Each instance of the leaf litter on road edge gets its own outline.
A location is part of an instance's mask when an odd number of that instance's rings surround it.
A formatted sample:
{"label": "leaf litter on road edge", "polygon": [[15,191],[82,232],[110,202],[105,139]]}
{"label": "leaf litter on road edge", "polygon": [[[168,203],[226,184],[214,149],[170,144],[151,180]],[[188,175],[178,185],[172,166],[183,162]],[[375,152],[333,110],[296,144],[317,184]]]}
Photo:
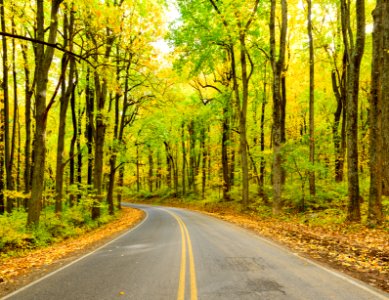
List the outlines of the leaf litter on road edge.
{"label": "leaf litter on road edge", "polygon": [[132,227],[140,221],[144,216],[144,212],[140,210],[124,207],[119,218],[94,230],[77,237],[68,239],[59,243],[55,243],[47,247],[42,248],[29,251],[25,251],[16,257],[0,258],[0,298],[15,289],[18,284],[18,280],[23,277],[36,270],[46,269],[56,262],[67,257],[90,248],[102,241],[114,236],[119,233],[127,229]]}

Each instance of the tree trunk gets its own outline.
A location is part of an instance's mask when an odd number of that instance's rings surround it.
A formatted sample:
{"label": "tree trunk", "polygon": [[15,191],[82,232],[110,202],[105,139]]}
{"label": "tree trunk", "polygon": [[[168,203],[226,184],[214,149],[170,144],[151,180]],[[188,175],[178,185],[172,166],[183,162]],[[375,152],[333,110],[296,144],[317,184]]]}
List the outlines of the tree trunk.
{"label": "tree trunk", "polygon": [[[8,77],[9,68],[8,63],[8,53],[7,40],[4,35],[2,38],[2,64],[3,74],[2,85],[4,101],[4,140],[4,148],[6,176],[6,186],[7,190],[13,190],[13,186],[12,169],[13,169],[12,156],[10,150],[10,141],[11,143],[10,133],[9,102],[9,90],[8,86],[9,82]],[[0,6],[1,28],[3,32],[7,32],[5,25],[4,0],[0,0]],[[11,197],[7,197],[6,205],[6,209],[8,213],[12,213],[13,204],[13,200]]]}
{"label": "tree trunk", "polygon": [[281,0],[281,9],[282,19],[280,31],[280,40],[278,60],[276,60],[276,40],[275,42],[276,34],[275,29],[276,7],[276,0],[271,0],[271,10],[269,28],[270,26],[270,57],[273,74],[272,92],[273,96],[273,191],[274,195],[273,202],[273,214],[280,214],[282,207],[282,197],[283,177],[282,158],[281,147],[282,149],[284,131],[283,126],[283,102],[281,90],[282,79],[285,61],[286,40],[287,26],[287,4],[286,0]]}
{"label": "tree trunk", "polygon": [[[35,70],[36,86],[35,109],[35,117],[36,123],[34,138],[33,152],[34,157],[33,159],[34,163],[32,173],[32,183],[31,198],[29,202],[27,226],[38,226],[42,204],[42,197],[44,186],[44,180],[46,153],[46,131],[48,108],[46,105],[46,98],[48,78],[48,74],[54,54],[54,48],[48,47],[45,49],[43,45],[37,43],[36,48],[36,65]],[[58,25],[58,12],[60,4],[64,0],[53,0],[51,3],[51,11],[48,42],[55,45]],[[36,0],[37,9],[36,12],[37,39],[43,41],[45,36],[44,13],[44,0]]]}
{"label": "tree trunk", "polygon": [[154,170],[153,172],[154,167],[153,156],[153,152],[149,146],[148,152],[149,151],[148,155],[149,167],[148,178],[149,192],[152,193],[153,191],[153,182]]}
{"label": "tree trunk", "polygon": [[[71,113],[72,119],[72,125],[73,133],[72,138],[70,143],[69,158],[69,184],[70,186],[74,186],[75,182],[75,147],[77,139],[77,118],[76,113],[75,92],[75,86],[72,86],[72,90],[68,92],[70,92]],[[72,206],[75,204],[76,200],[76,194],[75,196],[73,192],[69,194],[69,205]]]}
{"label": "tree trunk", "polygon": [[264,157],[265,145],[265,115],[267,100],[267,64],[265,64],[265,68],[263,82],[263,96],[261,108],[260,131],[260,146],[261,154],[260,163],[259,186],[259,193],[263,200],[265,204],[268,204],[268,200],[267,196],[264,191],[265,172],[266,162]]}
{"label": "tree trunk", "polygon": [[[382,80],[382,131],[383,147],[382,151],[383,157],[383,163],[382,167],[383,173],[383,186],[382,191],[384,196],[389,196],[389,51],[383,51],[383,64],[382,71],[383,69]],[[383,38],[383,49],[389,49],[389,5],[388,1],[382,1],[382,18],[383,22],[382,26]]]}
{"label": "tree trunk", "polygon": [[[17,143],[17,126],[20,126],[19,119],[18,95],[18,90],[17,73],[16,69],[17,61],[16,50],[16,46],[15,39],[12,39],[12,63],[13,85],[13,100],[14,98],[13,105],[13,122],[12,139],[11,144],[10,163],[13,167],[14,163],[15,148],[18,144],[17,152],[19,159],[20,148],[20,144]],[[19,178],[20,164],[17,164],[16,177],[16,187],[14,182],[14,189],[19,190],[19,184],[18,180]],[[15,25],[16,27],[14,15],[16,15],[12,7],[12,16],[11,20],[12,26],[12,34],[16,34]],[[20,127],[19,128],[18,134],[18,139],[20,139]]]}
{"label": "tree trunk", "polygon": [[374,20],[372,66],[371,83],[370,108],[369,112],[370,128],[370,187],[369,198],[368,223],[372,226],[379,224],[383,221],[382,204],[382,142],[383,144],[382,135],[382,89],[381,91],[382,83],[383,49],[382,13],[382,0],[377,0],[375,9],[372,14]]}
{"label": "tree trunk", "polygon": [[242,169],[242,200],[243,208],[247,208],[249,204],[249,187],[248,168],[247,139],[246,126],[248,99],[248,89],[249,81],[250,77],[247,72],[247,57],[245,41],[245,35],[241,34],[240,39],[240,45],[241,49],[240,54],[241,74],[242,78],[242,104],[239,108],[240,118],[239,117],[240,141],[240,149]]}
{"label": "tree trunk", "polygon": [[93,119],[94,113],[94,94],[93,90],[91,86],[90,75],[90,71],[88,67],[86,77],[86,94],[85,92],[86,100],[86,116],[87,120],[86,124],[87,142],[88,153],[87,180],[88,190],[90,190],[92,186],[93,182],[93,145],[94,127],[93,123],[94,123]]}
{"label": "tree trunk", "polygon": [[[352,44],[351,39],[348,43],[351,47],[349,48],[351,52],[347,84],[347,137],[348,181],[348,193],[349,201],[347,221],[360,221],[360,205],[358,163],[358,104],[359,82],[360,68],[361,60],[363,55],[365,39],[365,9],[364,0],[356,0],[356,15],[357,29],[355,45]],[[349,18],[350,12],[345,10],[343,17]]]}
{"label": "tree trunk", "polygon": [[95,81],[96,99],[97,103],[96,107],[97,111],[95,118],[95,147],[94,168],[94,172],[93,185],[95,193],[95,197],[94,204],[92,208],[92,219],[98,219],[101,214],[100,204],[103,198],[103,170],[104,148],[104,144],[106,125],[104,121],[104,111],[105,103],[107,95],[107,83],[106,79],[102,79],[102,85],[100,81],[100,76],[96,70],[94,74]]}
{"label": "tree trunk", "polygon": [[135,147],[136,145],[136,181],[137,193],[141,192],[140,191],[140,169],[139,150],[139,145],[136,141]]}
{"label": "tree trunk", "polygon": [[195,125],[194,121],[192,120],[189,125],[188,128],[189,136],[190,140],[189,157],[189,181],[188,179],[189,184],[189,188],[196,194],[197,194],[196,173],[196,152],[195,148],[196,146]]}
{"label": "tree trunk", "polygon": [[82,125],[82,118],[85,111],[85,109],[81,111],[81,107],[79,105],[78,112],[77,133],[77,184],[79,192],[78,191],[77,198],[77,202],[79,203],[81,199],[81,194],[80,190],[82,186],[82,169],[83,161],[82,163],[83,156],[81,146]]}
{"label": "tree trunk", "polygon": [[[309,40],[309,63],[310,69],[309,74],[310,72],[309,95],[309,122],[310,126],[309,133],[309,144],[310,152],[309,159],[312,166],[315,164],[315,137],[314,133],[315,129],[314,128],[315,124],[314,117],[314,93],[315,89],[314,80],[315,76],[314,71],[315,71],[314,64],[314,46],[312,30],[312,0],[307,0],[308,6],[308,23],[307,28]],[[310,170],[309,175],[309,188],[311,197],[316,195],[315,172]]]}
{"label": "tree trunk", "polygon": [[230,131],[229,127],[231,118],[229,112],[229,101],[225,101],[227,102],[223,107],[223,113],[222,136],[222,150],[221,148],[222,161],[223,187],[223,201],[230,201],[230,196],[231,184],[229,170],[229,159],[228,154]]}
{"label": "tree trunk", "polygon": [[185,197],[186,195],[186,154],[185,135],[185,124],[183,121],[181,128],[181,134],[182,152],[182,196]]}
{"label": "tree trunk", "polygon": [[202,128],[201,136],[201,140],[202,158],[202,199],[205,199],[206,180],[206,176],[207,172],[206,173],[207,167],[207,154],[206,141],[205,128]]}
{"label": "tree trunk", "polygon": [[[31,88],[30,81],[30,73],[27,55],[27,46],[21,45],[24,65],[25,81],[25,140],[24,163],[24,193],[27,194],[30,192],[31,188],[31,127],[31,101],[33,94],[34,83]],[[27,201],[26,199],[24,205],[27,209]]]}
{"label": "tree trunk", "polygon": [[4,151],[4,133],[3,135],[4,129],[4,120],[3,102],[3,98],[0,98],[0,108],[1,106],[0,113],[0,215],[4,214],[6,210],[5,209],[5,199],[4,195],[5,185],[4,179],[5,169],[5,163],[4,156],[5,158]]}
{"label": "tree trunk", "polygon": [[[57,147],[56,184],[55,209],[56,213],[62,213],[63,184],[64,163],[63,161],[65,146],[66,118],[70,96],[71,98],[75,87],[74,84],[75,62],[74,58],[70,58],[68,85],[64,79],[62,83],[60,104],[59,127],[58,132]],[[66,11],[64,18],[64,47],[69,47],[70,51],[73,47],[72,41],[73,37],[74,15],[73,7],[71,7],[69,11]],[[62,59],[62,73],[61,77],[65,77],[67,68],[68,57],[65,54]],[[70,21],[69,23],[68,13],[70,13]]]}

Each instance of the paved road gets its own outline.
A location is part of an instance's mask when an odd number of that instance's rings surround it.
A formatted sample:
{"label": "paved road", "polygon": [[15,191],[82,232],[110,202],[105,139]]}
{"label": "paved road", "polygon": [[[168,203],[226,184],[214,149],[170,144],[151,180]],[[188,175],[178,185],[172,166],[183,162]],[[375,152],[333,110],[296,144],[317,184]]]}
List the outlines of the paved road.
{"label": "paved road", "polygon": [[140,225],[104,247],[74,263],[5,298],[22,300],[27,299],[52,300],[75,299],[134,299],[138,300],[159,299],[213,299],[233,300],[248,299],[312,299],[316,300],[341,299],[353,300],[360,299],[389,299],[389,295],[378,292],[363,284],[333,271],[327,270],[312,263],[243,229],[219,220],[197,213],[185,210],[144,206],[138,206],[147,212],[147,217]]}

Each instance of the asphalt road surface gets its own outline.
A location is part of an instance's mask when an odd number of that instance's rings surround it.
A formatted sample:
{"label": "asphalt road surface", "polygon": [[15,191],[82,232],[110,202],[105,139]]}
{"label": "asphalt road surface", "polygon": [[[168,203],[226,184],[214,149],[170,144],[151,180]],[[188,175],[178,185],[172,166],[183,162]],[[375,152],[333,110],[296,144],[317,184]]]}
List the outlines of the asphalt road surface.
{"label": "asphalt road surface", "polygon": [[159,299],[221,299],[225,300],[256,299],[312,299],[316,300],[341,299],[353,300],[362,299],[389,299],[389,295],[375,290],[364,284],[339,273],[322,267],[296,255],[270,242],[234,225],[194,212],[178,209],[133,205],[147,212],[145,220],[136,227],[105,246],[67,266],[9,295],[3,299],[75,300],[80,299],[134,299],[138,300]]}

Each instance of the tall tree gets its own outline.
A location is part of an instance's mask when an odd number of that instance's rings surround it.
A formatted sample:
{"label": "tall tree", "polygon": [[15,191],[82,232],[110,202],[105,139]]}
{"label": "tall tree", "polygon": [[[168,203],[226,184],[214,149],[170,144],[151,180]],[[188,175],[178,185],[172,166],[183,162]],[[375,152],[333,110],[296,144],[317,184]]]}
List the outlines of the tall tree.
{"label": "tall tree", "polygon": [[272,0],[271,3],[270,20],[269,24],[270,30],[270,59],[273,75],[272,89],[273,99],[273,194],[273,214],[280,214],[282,207],[282,193],[283,179],[282,158],[281,147],[282,149],[284,126],[285,123],[283,113],[286,99],[284,99],[281,88],[282,78],[286,74],[283,74],[285,67],[286,39],[287,29],[287,0],[281,0],[281,19],[280,34],[278,60],[277,58],[276,49],[276,0]]}
{"label": "tall tree", "polygon": [[[314,165],[315,163],[315,112],[314,108],[315,76],[315,68],[314,45],[312,29],[312,0],[307,0],[308,7],[307,20],[308,18],[307,27],[309,42],[309,78],[310,76],[309,83],[309,146],[310,150],[309,159],[311,164]],[[309,185],[310,195],[314,196],[316,193],[315,172],[311,170],[309,176]]]}
{"label": "tall tree", "polygon": [[[61,68],[62,76],[65,78],[69,59],[70,63],[67,81],[63,80],[61,90],[62,92],[60,100],[60,109],[59,122],[57,146],[56,176],[56,213],[62,212],[63,182],[64,172],[64,158],[66,123],[66,119],[68,108],[69,100],[72,96],[75,87],[74,83],[75,67],[75,61],[74,57],[68,57],[68,53],[63,55]],[[64,38],[64,47],[69,47],[70,51],[73,51],[74,25],[74,8],[72,4],[70,7],[66,9],[64,16],[63,28]]]}
{"label": "tall tree", "polygon": [[364,0],[355,0],[356,29],[355,42],[351,29],[350,17],[351,13],[350,4],[347,0],[341,0],[342,12],[342,31],[345,48],[349,55],[347,83],[347,104],[346,108],[347,138],[347,154],[348,176],[348,196],[349,200],[348,211],[348,215],[347,219],[350,221],[360,221],[360,193],[359,189],[358,156],[358,104],[359,88],[360,66],[364,51],[365,39],[365,4]]}
{"label": "tall tree", "polygon": [[[10,144],[11,140],[10,135],[10,121],[9,112],[10,108],[9,89],[9,79],[8,51],[7,40],[5,36],[3,36],[2,41],[2,62],[3,76],[2,85],[4,101],[4,114],[3,118],[4,122],[4,148],[6,176],[6,186],[7,190],[13,190],[13,185],[12,172],[13,166],[12,157],[10,149]],[[6,32],[5,16],[4,1],[0,0],[0,6],[1,28],[2,32]],[[13,200],[11,197],[7,197],[7,203],[6,208],[9,213],[12,211],[13,204]]]}
{"label": "tall tree", "polygon": [[382,151],[383,155],[383,195],[389,196],[389,52],[386,50],[389,49],[389,4],[386,0],[382,2],[382,20],[383,48],[387,51],[383,51],[382,82],[382,125],[383,147]]}
{"label": "tall tree", "polygon": [[383,217],[382,212],[382,205],[381,201],[382,195],[382,149],[383,145],[382,134],[382,90],[383,54],[384,50],[383,43],[383,30],[382,26],[383,18],[383,5],[382,0],[377,0],[375,8],[373,12],[374,25],[373,36],[371,88],[369,117],[370,123],[370,184],[368,222],[372,225],[382,222]]}
{"label": "tall tree", "polygon": [[[50,108],[46,103],[46,99],[48,80],[48,75],[53,58],[54,52],[54,47],[46,47],[40,43],[36,45],[36,65],[35,70],[36,86],[35,109],[35,128],[33,149],[34,157],[34,163],[32,173],[32,185],[31,198],[29,202],[28,214],[28,218],[27,222],[28,226],[36,226],[39,222],[42,203],[42,197],[44,185],[44,179],[46,156],[46,132],[48,111]],[[48,43],[55,44],[57,35],[58,23],[58,13],[60,5],[64,0],[53,0],[50,5],[51,9],[50,18]],[[36,0],[36,23],[37,31],[36,36],[39,41],[45,41],[45,23],[44,0]]]}

